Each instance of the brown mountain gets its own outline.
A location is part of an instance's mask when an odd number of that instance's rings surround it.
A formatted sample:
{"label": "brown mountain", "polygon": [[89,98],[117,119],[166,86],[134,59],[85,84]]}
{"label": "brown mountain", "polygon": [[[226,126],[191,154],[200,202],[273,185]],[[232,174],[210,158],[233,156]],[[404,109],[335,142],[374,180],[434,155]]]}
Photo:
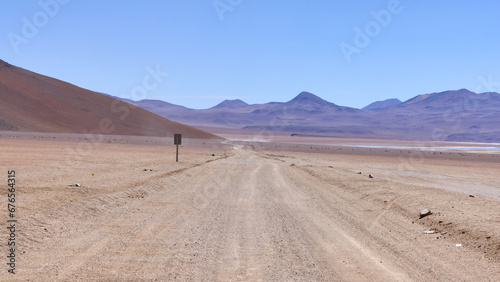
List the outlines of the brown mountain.
{"label": "brown mountain", "polygon": [[0,59],[0,130],[63,133],[85,133],[148,136],[171,136],[175,133],[180,133],[189,138],[220,138],[214,135],[186,125],[171,121],[145,110],[105,95],[87,90],[65,82],[29,71],[9,64]]}

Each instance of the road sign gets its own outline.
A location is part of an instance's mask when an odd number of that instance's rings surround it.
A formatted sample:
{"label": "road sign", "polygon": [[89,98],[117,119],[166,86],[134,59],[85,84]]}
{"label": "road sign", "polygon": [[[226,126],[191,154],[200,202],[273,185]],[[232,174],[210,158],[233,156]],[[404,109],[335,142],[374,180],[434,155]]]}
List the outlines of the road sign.
{"label": "road sign", "polygon": [[181,145],[181,141],[182,137],[181,134],[174,134],[174,145]]}
{"label": "road sign", "polygon": [[174,134],[174,145],[176,145],[176,162],[178,162],[178,148],[180,144],[181,146],[181,141],[182,137],[181,134]]}

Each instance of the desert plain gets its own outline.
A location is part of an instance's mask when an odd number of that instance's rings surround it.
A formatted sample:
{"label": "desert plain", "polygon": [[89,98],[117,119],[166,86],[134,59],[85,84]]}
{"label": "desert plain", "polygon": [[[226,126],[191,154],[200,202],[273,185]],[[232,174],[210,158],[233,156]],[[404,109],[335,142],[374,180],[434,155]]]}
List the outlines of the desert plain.
{"label": "desert plain", "polygon": [[[332,140],[310,137],[302,139],[266,135],[256,139],[230,136],[232,140],[184,140],[180,148],[179,162],[175,162],[175,147],[166,138],[111,136],[97,141],[73,134],[1,134],[0,144],[3,210],[0,214],[1,223],[7,227],[7,171],[16,170],[16,275],[7,272],[8,229],[1,228],[3,268],[0,281],[316,281],[497,281],[500,276],[500,151],[478,150],[477,144],[466,150],[445,149],[465,144],[435,144],[435,148],[422,149],[410,148],[412,144],[393,140]],[[428,208],[433,214],[420,218],[420,211]],[[349,143],[364,147],[343,146]]]}

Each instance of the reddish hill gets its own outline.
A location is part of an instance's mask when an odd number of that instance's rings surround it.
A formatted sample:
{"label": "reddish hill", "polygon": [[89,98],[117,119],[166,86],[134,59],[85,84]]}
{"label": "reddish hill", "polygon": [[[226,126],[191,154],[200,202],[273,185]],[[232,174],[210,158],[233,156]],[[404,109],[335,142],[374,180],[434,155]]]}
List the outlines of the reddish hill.
{"label": "reddish hill", "polygon": [[9,64],[0,59],[0,130],[66,133],[84,133],[88,132],[121,135],[154,136],[171,136],[175,133],[181,133],[188,138],[200,138],[211,139],[220,137],[180,123],[174,122],[132,105],[105,95],[90,91],[62,81],[35,73]]}

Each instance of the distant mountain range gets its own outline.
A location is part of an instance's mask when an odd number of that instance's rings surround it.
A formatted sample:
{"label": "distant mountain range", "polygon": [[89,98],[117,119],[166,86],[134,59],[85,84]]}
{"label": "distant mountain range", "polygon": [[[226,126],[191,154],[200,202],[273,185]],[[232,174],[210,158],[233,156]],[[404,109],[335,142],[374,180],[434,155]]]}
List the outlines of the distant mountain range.
{"label": "distant mountain range", "polygon": [[157,100],[132,101],[86,90],[65,82],[28,71],[11,65],[0,60],[0,130],[72,133],[92,132],[106,134],[156,136],[170,136],[178,132],[184,133],[184,137],[203,138],[219,138],[214,135],[199,129],[211,130],[215,128],[246,129],[269,131],[279,131],[298,134],[303,133],[328,136],[349,137],[367,137],[421,140],[448,141],[500,142],[500,94],[493,92],[476,94],[465,89],[420,95],[404,102],[394,99],[373,103],[362,110],[338,105],[307,92],[302,92],[288,102],[273,102],[262,104],[248,104],[240,100],[226,100],[211,108],[198,110]]}
{"label": "distant mountain range", "polygon": [[[183,133],[185,137],[212,139],[218,137],[214,135],[186,125],[171,121],[150,112],[105,95],[80,88],[71,84],[17,67],[0,60],[0,131],[17,131],[63,133],[86,133],[92,138],[96,138],[100,134],[151,136],[171,136],[175,133]],[[154,104],[162,104],[165,102],[150,102]]]}
{"label": "distant mountain range", "polygon": [[439,141],[500,142],[500,93],[485,93],[477,94],[465,89],[420,95],[403,102],[393,99],[372,103],[361,110],[337,105],[305,91],[287,102],[274,102],[250,105],[240,100],[226,100],[209,109],[196,110],[156,100],[145,100],[139,101],[123,100],[164,117],[196,127],[205,128],[230,128],[280,131],[294,133],[311,133],[332,136],[371,137]]}

